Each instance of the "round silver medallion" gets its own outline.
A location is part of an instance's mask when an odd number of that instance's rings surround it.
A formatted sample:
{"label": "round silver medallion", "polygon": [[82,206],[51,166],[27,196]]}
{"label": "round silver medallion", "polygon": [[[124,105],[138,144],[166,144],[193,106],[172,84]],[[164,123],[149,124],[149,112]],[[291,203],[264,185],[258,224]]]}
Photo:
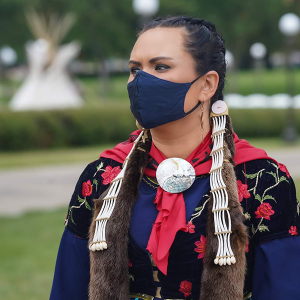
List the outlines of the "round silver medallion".
{"label": "round silver medallion", "polygon": [[179,193],[184,191],[188,189],[193,183],[196,177],[195,170],[191,164],[187,161],[183,159],[179,158],[168,158],[160,163],[157,169],[156,173],[156,177],[159,184],[162,189],[168,192],[173,193]]}

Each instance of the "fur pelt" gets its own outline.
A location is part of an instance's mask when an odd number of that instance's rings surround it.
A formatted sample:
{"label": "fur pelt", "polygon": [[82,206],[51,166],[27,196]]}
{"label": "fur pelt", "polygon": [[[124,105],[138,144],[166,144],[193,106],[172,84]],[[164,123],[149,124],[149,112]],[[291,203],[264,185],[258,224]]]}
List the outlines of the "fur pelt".
{"label": "fur pelt", "polygon": [[231,246],[236,259],[236,263],[232,265],[219,266],[214,264],[214,260],[216,256],[218,247],[218,241],[217,236],[214,235],[214,219],[212,211],[213,203],[212,194],[209,203],[207,221],[207,240],[205,250],[204,266],[202,274],[200,300],[243,300],[243,291],[246,267],[246,259],[245,255],[246,245],[248,240],[247,229],[244,223],[244,218],[243,211],[238,198],[237,185],[235,173],[231,161],[231,152],[228,148],[228,146],[224,141],[224,159],[226,159],[230,162],[224,162],[222,173],[222,176],[228,193],[230,213],[232,225]]}
{"label": "fur pelt", "polygon": [[[148,159],[148,155],[151,145],[151,141],[146,140],[146,142],[140,141],[137,145],[133,152],[126,168],[123,182],[116,203],[113,213],[107,223],[106,230],[106,237],[108,248],[102,251],[90,252],[90,273],[89,300],[125,300],[129,299],[129,284],[128,261],[128,234],[130,223],[132,208],[138,196],[138,191],[141,179]],[[91,244],[94,235],[95,227],[95,220],[101,208],[103,202],[104,194],[95,201],[94,215],[89,234]]]}

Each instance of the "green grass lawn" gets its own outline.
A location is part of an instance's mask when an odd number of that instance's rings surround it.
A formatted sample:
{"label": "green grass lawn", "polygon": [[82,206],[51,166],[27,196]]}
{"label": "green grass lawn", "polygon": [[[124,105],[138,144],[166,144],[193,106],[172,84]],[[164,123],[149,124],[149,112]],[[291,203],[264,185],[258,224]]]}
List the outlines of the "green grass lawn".
{"label": "green grass lawn", "polygon": [[[7,169],[28,167],[32,167],[41,165],[62,164],[81,162],[90,162],[97,159],[102,151],[112,148],[114,145],[99,145],[95,146],[66,149],[37,150],[17,152],[0,152],[0,169]],[[296,144],[290,145],[287,144],[282,140],[274,138],[275,139],[248,139],[249,142],[256,147],[267,150],[280,149],[285,149],[300,148],[300,139]]]}
{"label": "green grass lawn", "polygon": [[64,227],[63,223],[66,213],[66,209],[48,212],[29,213],[20,217],[0,217],[0,234],[1,238],[0,257],[0,298],[4,300],[45,300],[49,298],[56,258],[59,243]]}
{"label": "green grass lawn", "polygon": [[97,146],[66,149],[37,150],[30,151],[16,152],[0,152],[0,169],[8,169],[15,168],[32,167],[42,165],[57,164],[61,164],[81,162],[90,162],[97,159],[101,152],[112,147],[112,145],[101,145]]}

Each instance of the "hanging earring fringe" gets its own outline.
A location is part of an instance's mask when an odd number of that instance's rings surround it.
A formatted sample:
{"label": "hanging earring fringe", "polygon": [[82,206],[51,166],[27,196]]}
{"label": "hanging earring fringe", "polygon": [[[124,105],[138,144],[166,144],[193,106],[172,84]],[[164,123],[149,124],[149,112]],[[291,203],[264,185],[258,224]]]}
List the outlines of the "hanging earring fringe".
{"label": "hanging earring fringe", "polygon": [[107,194],[103,199],[103,204],[99,213],[96,219],[95,218],[96,226],[95,231],[92,243],[90,243],[89,248],[92,251],[106,250],[108,246],[106,240],[106,226],[108,221],[111,216],[114,209],[119,192],[120,191],[128,161],[133,151],[138,143],[145,133],[144,129],[134,142],[133,146],[130,152],[123,163],[123,167],[121,171],[118,175],[112,182]]}
{"label": "hanging earring fringe", "polygon": [[211,152],[212,160],[212,164],[210,172],[210,181],[211,191],[213,198],[213,207],[212,211],[214,216],[215,234],[218,239],[218,249],[216,257],[214,261],[215,264],[224,265],[230,265],[236,263],[236,260],[230,244],[231,226],[231,219],[228,204],[228,195],[225,184],[222,177],[222,171],[224,160],[224,136],[226,124],[226,116],[228,112],[227,104],[223,101],[219,100],[212,105],[212,113],[211,115],[213,123],[213,129],[212,133],[213,143],[213,148]]}

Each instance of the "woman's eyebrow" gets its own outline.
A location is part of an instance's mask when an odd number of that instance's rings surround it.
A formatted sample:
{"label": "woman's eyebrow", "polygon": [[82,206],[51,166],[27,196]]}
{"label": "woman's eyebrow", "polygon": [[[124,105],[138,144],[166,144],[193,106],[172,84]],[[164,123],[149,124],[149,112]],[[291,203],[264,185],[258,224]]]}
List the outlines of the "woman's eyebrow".
{"label": "woman's eyebrow", "polygon": [[[155,61],[164,60],[172,60],[174,59],[170,57],[166,57],[163,56],[159,57],[155,57],[149,60],[150,65],[151,64],[157,62]],[[127,64],[132,64],[136,65],[141,66],[141,63],[137,61],[133,60],[129,60],[129,63]]]}
{"label": "woman's eyebrow", "polygon": [[132,64],[140,66],[142,64],[140,62],[132,60],[129,60],[128,64]]}
{"label": "woman's eyebrow", "polygon": [[170,57],[166,57],[160,56],[162,57],[155,57],[149,60],[149,63],[155,63],[156,61],[163,60],[172,60],[174,59]]}

